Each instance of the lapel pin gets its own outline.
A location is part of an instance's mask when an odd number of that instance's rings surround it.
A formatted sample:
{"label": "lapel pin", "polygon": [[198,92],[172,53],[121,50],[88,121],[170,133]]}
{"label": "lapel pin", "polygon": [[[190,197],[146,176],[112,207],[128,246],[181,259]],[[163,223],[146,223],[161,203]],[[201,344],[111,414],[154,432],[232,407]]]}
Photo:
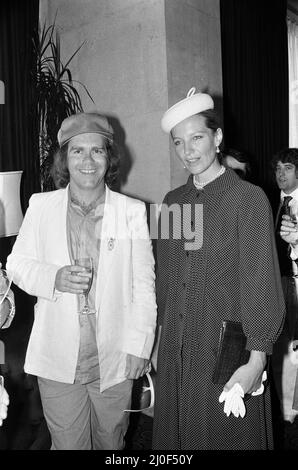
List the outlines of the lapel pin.
{"label": "lapel pin", "polygon": [[108,241],[108,250],[113,250],[115,242],[115,239],[114,238],[110,238]]}

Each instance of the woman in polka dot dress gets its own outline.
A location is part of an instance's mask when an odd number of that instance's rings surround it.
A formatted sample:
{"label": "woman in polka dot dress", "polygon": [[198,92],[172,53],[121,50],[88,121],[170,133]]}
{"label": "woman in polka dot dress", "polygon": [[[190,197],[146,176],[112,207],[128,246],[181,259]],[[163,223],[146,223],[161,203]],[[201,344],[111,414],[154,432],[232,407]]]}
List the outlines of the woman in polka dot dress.
{"label": "woman in polka dot dress", "polygon": [[[157,290],[161,336],[158,355],[156,395],[154,415],[153,448],[159,450],[226,450],[273,449],[270,393],[270,380],[266,382],[264,393],[257,396],[250,395],[260,388],[262,377],[274,344],[280,332],[284,316],[284,304],[275,245],[272,216],[269,201],[261,188],[240,179],[234,171],[219,164],[219,147],[223,136],[214,112],[212,99],[208,94],[196,93],[192,89],[186,98],[169,109],[162,118],[162,129],[170,134],[178,157],[190,174],[186,184],[169,192],[165,197],[160,219],[160,237],[158,241],[158,271]],[[223,320],[240,321],[247,339],[246,348],[251,352],[248,362],[236,370],[224,387],[227,392],[238,382],[245,393],[244,403],[246,412],[244,417],[224,414],[224,404],[218,401],[224,386],[212,383],[220,328]],[[166,214],[170,213],[170,226],[167,234]]]}

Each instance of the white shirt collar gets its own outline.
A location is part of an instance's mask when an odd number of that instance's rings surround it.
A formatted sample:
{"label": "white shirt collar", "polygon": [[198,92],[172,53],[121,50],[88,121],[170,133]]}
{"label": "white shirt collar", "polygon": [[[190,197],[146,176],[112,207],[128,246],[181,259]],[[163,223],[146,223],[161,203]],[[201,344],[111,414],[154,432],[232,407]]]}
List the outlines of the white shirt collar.
{"label": "white shirt collar", "polygon": [[289,196],[290,196],[297,201],[298,201],[298,186],[295,190],[288,194],[287,194],[282,190],[281,189],[280,198],[282,202],[284,198],[284,197]]}

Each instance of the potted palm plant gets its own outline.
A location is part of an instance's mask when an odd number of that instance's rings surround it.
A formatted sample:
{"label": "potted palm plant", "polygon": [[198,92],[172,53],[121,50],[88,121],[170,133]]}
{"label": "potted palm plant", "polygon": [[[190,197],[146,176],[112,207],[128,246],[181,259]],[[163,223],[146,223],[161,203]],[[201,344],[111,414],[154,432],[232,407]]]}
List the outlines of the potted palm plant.
{"label": "potted palm plant", "polygon": [[42,191],[48,191],[56,188],[55,187],[50,171],[52,166],[54,153],[58,145],[57,138],[57,133],[63,120],[68,116],[75,113],[83,111],[80,95],[74,85],[74,83],[79,84],[86,92],[91,100],[93,100],[85,86],[80,82],[73,80],[69,65],[84,43],[79,46],[64,65],[61,60],[60,43],[60,37],[58,32],[55,28],[55,22],[48,27],[45,22],[38,35],[33,38],[33,44],[36,61],[36,69],[32,71],[32,77],[34,86],[33,99],[33,105],[36,112],[37,126],[39,137],[39,153],[41,184]]}

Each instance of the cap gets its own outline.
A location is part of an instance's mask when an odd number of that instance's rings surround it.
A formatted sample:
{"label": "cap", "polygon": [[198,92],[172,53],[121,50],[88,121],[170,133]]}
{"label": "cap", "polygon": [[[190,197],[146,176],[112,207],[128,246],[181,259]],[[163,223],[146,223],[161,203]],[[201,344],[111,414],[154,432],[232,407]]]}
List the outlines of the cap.
{"label": "cap", "polygon": [[191,116],[206,110],[214,108],[214,104],[213,100],[210,95],[203,93],[195,93],[196,89],[197,88],[193,87],[188,91],[186,98],[178,102],[168,109],[164,114],[161,121],[161,126],[164,132],[170,133],[171,129],[179,123],[185,119]]}
{"label": "cap", "polygon": [[86,133],[96,133],[102,135],[112,141],[114,132],[112,127],[105,116],[101,115],[97,113],[79,113],[70,116],[64,119],[58,132],[57,137],[60,148],[72,138],[78,135]]}

